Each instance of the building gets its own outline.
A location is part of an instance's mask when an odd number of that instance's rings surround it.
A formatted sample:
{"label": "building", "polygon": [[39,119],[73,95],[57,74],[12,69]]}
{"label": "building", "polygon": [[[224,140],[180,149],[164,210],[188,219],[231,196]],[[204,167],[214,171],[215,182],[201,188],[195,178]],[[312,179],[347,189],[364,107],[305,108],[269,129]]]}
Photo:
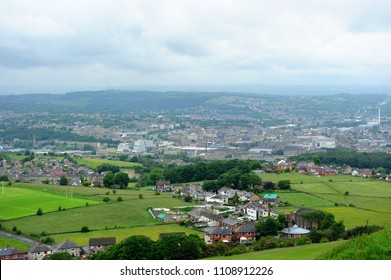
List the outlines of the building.
{"label": "building", "polygon": [[305,236],[310,233],[310,231],[306,229],[300,227],[296,225],[293,226],[289,228],[286,228],[281,231],[284,235],[286,237],[289,239],[297,239],[302,237]]}
{"label": "building", "polygon": [[68,253],[73,256],[80,257],[81,253],[81,247],[75,243],[68,240],[62,243],[57,246],[57,250],[60,252],[64,252]]}
{"label": "building", "polygon": [[10,247],[5,247],[7,248],[0,248],[0,259],[3,260],[24,260],[25,258],[25,254],[18,250],[18,249]]}
{"label": "building", "polygon": [[42,260],[46,255],[50,255],[54,253],[54,249],[50,246],[40,243],[39,243],[28,249],[28,259],[31,260]]}
{"label": "building", "polygon": [[89,246],[91,250],[91,251],[95,253],[100,251],[106,249],[106,248],[116,244],[116,238],[114,237],[104,237],[102,238],[90,238],[89,241]]}
{"label": "building", "polygon": [[263,204],[266,204],[275,205],[279,204],[279,196],[276,194],[265,194],[263,197]]}

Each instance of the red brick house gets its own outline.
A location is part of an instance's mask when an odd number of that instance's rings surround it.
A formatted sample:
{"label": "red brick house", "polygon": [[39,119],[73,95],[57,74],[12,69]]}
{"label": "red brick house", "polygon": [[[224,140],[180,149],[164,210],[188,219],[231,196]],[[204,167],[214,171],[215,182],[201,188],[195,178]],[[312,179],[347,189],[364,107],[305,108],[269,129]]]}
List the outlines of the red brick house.
{"label": "red brick house", "polygon": [[7,247],[5,248],[0,248],[0,259],[3,260],[24,260],[26,255],[17,249],[11,247]]}

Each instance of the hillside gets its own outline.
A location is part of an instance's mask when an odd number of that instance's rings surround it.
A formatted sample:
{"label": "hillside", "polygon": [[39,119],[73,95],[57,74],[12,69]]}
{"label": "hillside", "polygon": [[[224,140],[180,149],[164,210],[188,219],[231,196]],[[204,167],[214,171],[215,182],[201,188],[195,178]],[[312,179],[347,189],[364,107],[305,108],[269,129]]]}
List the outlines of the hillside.
{"label": "hillside", "polygon": [[334,248],[328,252],[322,255],[317,259],[326,260],[391,260],[391,227],[373,234],[366,236],[358,237],[347,242],[341,245]]}

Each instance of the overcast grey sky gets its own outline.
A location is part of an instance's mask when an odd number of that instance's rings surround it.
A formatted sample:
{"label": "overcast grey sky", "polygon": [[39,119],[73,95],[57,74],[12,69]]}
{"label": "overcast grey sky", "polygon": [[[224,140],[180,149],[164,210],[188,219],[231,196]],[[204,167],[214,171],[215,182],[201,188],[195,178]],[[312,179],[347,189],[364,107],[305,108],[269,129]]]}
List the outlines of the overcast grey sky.
{"label": "overcast grey sky", "polygon": [[8,87],[55,88],[74,89],[117,87],[144,85],[253,84],[289,85],[293,84],[326,85],[391,84],[391,1],[387,0],[198,0],[60,0],[0,0],[0,87]]}

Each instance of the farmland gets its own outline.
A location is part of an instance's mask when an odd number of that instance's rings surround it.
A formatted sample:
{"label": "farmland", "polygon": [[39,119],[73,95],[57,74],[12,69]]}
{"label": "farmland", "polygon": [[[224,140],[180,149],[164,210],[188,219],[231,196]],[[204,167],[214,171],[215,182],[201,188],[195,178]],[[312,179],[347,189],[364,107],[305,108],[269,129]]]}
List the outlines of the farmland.
{"label": "farmland", "polygon": [[[6,185],[4,194],[0,197],[1,207],[1,226],[7,230],[11,230],[15,225],[24,235],[39,234],[44,232],[58,243],[68,239],[83,245],[87,244],[90,237],[116,236],[119,241],[131,235],[146,235],[156,240],[159,233],[184,231],[188,234],[192,233],[200,235],[199,231],[172,224],[164,224],[153,219],[147,211],[148,207],[163,207],[168,208],[177,206],[192,205],[176,198],[172,194],[164,193],[157,195],[147,187],[139,189],[131,188],[113,191],[109,189],[86,187],[72,187],[73,199],[65,198],[65,191],[71,187],[48,185],[40,185],[15,183],[12,187]],[[291,173],[286,174],[261,174],[262,180],[277,182],[281,180],[291,180],[292,191],[276,191],[283,202],[289,202],[289,206],[276,208],[278,211],[285,212],[293,211],[302,206],[323,210],[333,213],[337,221],[342,219],[347,228],[368,224],[387,226],[391,225],[391,183],[382,181],[349,176],[315,177]],[[45,213],[41,216],[36,216],[37,207],[42,207]],[[85,233],[80,233],[82,226],[86,226],[92,231]],[[107,202],[102,201],[105,196],[111,200]],[[59,204],[66,210],[58,211]],[[12,211],[12,203],[18,206]],[[293,259],[299,259],[297,255],[292,255]],[[46,200],[47,206],[43,206],[42,202]],[[122,201],[118,201],[118,197],[122,197]],[[30,209],[25,210],[22,206]]]}
{"label": "farmland", "polygon": [[121,161],[108,160],[104,159],[94,158],[76,158],[77,163],[80,165],[84,165],[92,169],[96,169],[99,165],[104,164],[108,164],[120,167],[121,168],[127,169],[131,169],[136,166],[141,166],[141,164],[137,163]]}

